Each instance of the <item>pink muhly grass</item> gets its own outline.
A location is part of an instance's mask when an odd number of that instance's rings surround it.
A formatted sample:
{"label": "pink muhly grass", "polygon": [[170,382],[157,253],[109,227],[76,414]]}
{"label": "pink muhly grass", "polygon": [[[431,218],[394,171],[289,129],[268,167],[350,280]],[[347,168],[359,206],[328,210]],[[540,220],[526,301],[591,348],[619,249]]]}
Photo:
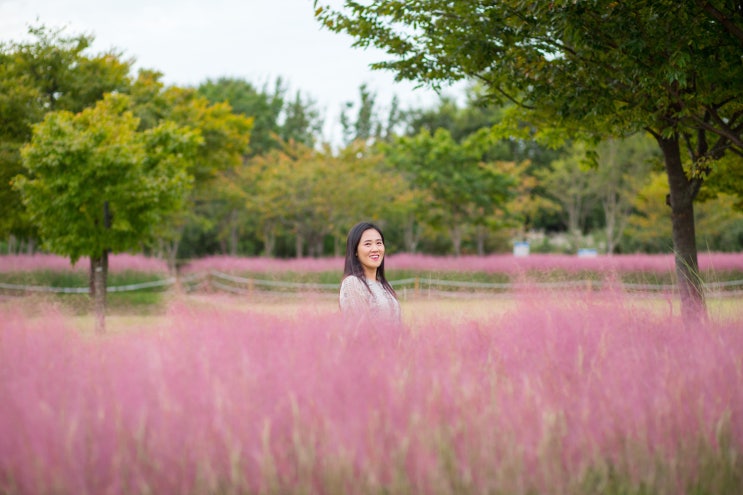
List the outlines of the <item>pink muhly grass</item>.
{"label": "pink muhly grass", "polygon": [[[571,273],[589,271],[605,273],[628,272],[674,272],[674,257],[670,254],[653,255],[639,254],[588,257],[582,258],[574,255],[534,254],[524,257],[502,254],[482,256],[437,256],[402,253],[388,254],[386,265],[390,274],[397,270],[408,270],[434,273],[447,271],[522,274],[532,271],[546,272],[559,270]],[[343,271],[343,257],[286,259],[251,257],[213,256],[190,261],[184,268],[184,273],[195,273],[213,270],[231,273],[310,272],[320,272]],[[699,263],[702,270],[712,269],[722,271],[743,271],[743,253],[699,253]]]}
{"label": "pink muhly grass", "polygon": [[[439,256],[400,253],[388,255],[387,267],[390,274],[399,269],[434,273],[447,271],[521,274],[536,271],[546,272],[558,270],[568,272],[593,271],[605,273],[628,272],[673,272],[675,259],[670,254],[658,255],[637,254],[629,255],[599,256],[592,258],[581,258],[572,255],[534,254],[524,257],[518,257],[508,254],[481,256]],[[183,269],[183,273],[201,273],[213,270],[231,273],[312,272],[342,272],[343,258],[339,257],[285,259],[254,257],[211,256],[190,261]],[[12,272],[42,270],[62,271],[75,270],[88,270],[89,264],[87,258],[79,260],[73,267],[67,258],[55,255],[38,254],[34,255],[0,255],[0,272]],[[110,270],[167,273],[166,261],[141,255],[117,254],[109,256]],[[743,271],[743,253],[699,253],[699,262],[701,270],[730,271]]]}
{"label": "pink muhly grass", "polygon": [[[0,341],[0,493],[254,493],[259,491],[332,493],[387,492],[435,493],[449,486],[452,493],[566,493],[580,482],[587,469],[613,464],[632,482],[668,493],[683,493],[701,467],[698,446],[743,452],[743,336],[741,320],[686,328],[681,320],[644,311],[610,294],[581,293],[574,299],[524,291],[516,308],[493,319],[455,321],[435,313],[412,329],[360,328],[351,332],[337,316],[307,307],[300,317],[267,316],[244,311],[208,311],[173,305],[166,325],[102,337],[82,336],[55,313],[35,320],[6,310]],[[659,462],[671,470],[667,477],[658,476]],[[721,428],[730,446],[719,444]]]}
{"label": "pink muhly grass", "polygon": [[69,258],[48,254],[22,255],[4,255],[0,256],[0,273],[40,271],[71,271],[88,269],[90,268],[80,261],[75,265],[71,264]]}
{"label": "pink muhly grass", "polygon": [[279,258],[257,257],[211,256],[192,260],[183,268],[183,273],[199,273],[213,270],[230,273],[251,272],[259,273],[282,272],[325,272],[338,271],[342,272],[344,259],[336,257],[312,258],[295,258],[287,259]]}
{"label": "pink muhly grass", "polygon": [[[592,271],[603,273],[628,272],[674,272],[674,256],[669,254],[654,255],[642,254],[615,255],[611,256],[601,255],[594,257],[580,257],[573,255],[543,254],[533,254],[523,257],[519,257],[508,254],[501,254],[481,256],[440,257],[402,253],[389,256],[389,268],[435,272],[450,271],[521,274],[533,271],[548,272],[558,270],[568,272]],[[743,253],[699,253],[700,269],[743,271]]]}
{"label": "pink muhly grass", "polygon": [[[88,271],[90,267],[88,258],[81,258],[75,265],[71,264],[69,258],[56,255],[45,254],[24,255],[0,255],[0,273],[7,272],[54,271],[62,272],[67,271]],[[109,271],[132,271],[148,273],[167,273],[168,269],[165,261],[156,258],[123,253],[125,254],[113,254],[109,256]]]}

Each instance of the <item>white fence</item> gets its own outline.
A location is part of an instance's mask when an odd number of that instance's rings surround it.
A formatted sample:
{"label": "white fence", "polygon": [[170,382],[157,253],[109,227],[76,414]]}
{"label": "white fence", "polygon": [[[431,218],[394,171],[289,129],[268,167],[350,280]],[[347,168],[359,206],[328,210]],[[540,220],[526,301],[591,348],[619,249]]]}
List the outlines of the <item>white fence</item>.
{"label": "white fence", "polygon": [[[638,284],[585,279],[548,282],[510,282],[498,283],[444,280],[422,277],[417,277],[389,281],[396,290],[401,290],[406,294],[463,294],[504,293],[526,289],[555,290],[598,290],[606,288],[628,292],[665,293],[676,291],[676,284]],[[211,271],[207,273],[190,275],[178,278],[174,277],[141,283],[107,287],[107,292],[125,292],[149,289],[167,289],[178,287],[187,292],[204,291],[221,291],[238,294],[249,294],[257,292],[299,293],[306,292],[321,292],[336,293],[340,286],[336,283],[308,283],[281,281],[241,277],[217,271]],[[35,292],[81,294],[89,293],[89,287],[46,287],[4,283],[0,283],[0,291],[9,292],[18,294]],[[730,296],[743,294],[743,280],[706,283],[705,287],[708,295]]]}

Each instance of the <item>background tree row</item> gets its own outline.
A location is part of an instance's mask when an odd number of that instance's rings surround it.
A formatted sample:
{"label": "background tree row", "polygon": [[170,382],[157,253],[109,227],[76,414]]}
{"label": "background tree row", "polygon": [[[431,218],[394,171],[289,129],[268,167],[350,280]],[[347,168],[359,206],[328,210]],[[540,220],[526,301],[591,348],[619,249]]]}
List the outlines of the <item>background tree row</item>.
{"label": "background tree row", "polygon": [[[573,139],[554,146],[538,142],[538,131],[524,124],[504,136],[502,129],[510,124],[512,105],[488,103],[483,86],[472,86],[463,103],[445,96],[432,108],[401,109],[395,99],[383,107],[367,87],[360,86],[358,101],[345,103],[341,111],[343,143],[323,143],[323,121],[311,97],[293,91],[281,80],[258,87],[244,80],[224,78],[206,81],[197,88],[164,87],[159,72],[146,69],[132,76],[130,63],[119,53],[87,54],[92,39],[43,28],[33,28],[34,41],[3,46],[0,55],[2,75],[0,149],[1,236],[7,251],[39,249],[42,238],[40,217],[24,207],[18,175],[34,180],[34,168],[23,165],[21,149],[33,141],[34,127],[52,114],[68,112],[66,120],[100,103],[108,93],[127,95],[126,103],[118,104],[136,120],[136,133],[151,132],[162,125],[193,135],[196,145],[179,169],[187,184],[175,206],[157,216],[157,225],[134,229],[133,242],[117,249],[141,249],[169,259],[174,266],[177,260],[212,254],[288,256],[315,256],[338,254],[348,227],[362,217],[384,223],[393,250],[444,254],[508,252],[514,240],[532,240],[532,250],[575,252],[579,247],[596,247],[602,252],[669,252],[672,248],[661,154],[649,136],[607,138],[598,142]],[[733,183],[721,181],[717,192],[708,194],[697,209],[697,234],[706,250],[739,250],[743,245],[743,229]],[[73,184],[82,169],[70,168],[56,179]],[[96,184],[87,184],[90,194],[102,191]],[[90,255],[94,251],[77,249],[75,255]],[[125,216],[111,211],[115,223]],[[69,203],[79,208],[80,195]]]}

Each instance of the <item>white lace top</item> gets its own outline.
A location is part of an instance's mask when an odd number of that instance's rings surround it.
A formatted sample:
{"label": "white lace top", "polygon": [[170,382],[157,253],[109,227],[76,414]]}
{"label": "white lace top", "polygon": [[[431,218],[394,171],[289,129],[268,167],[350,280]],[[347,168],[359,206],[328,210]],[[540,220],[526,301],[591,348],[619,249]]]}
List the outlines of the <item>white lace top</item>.
{"label": "white lace top", "polygon": [[398,324],[401,323],[401,312],[399,303],[395,297],[386,290],[380,282],[373,280],[365,279],[368,286],[358,277],[352,275],[346,277],[341,284],[339,299],[341,311],[345,315],[350,316],[367,317],[371,319],[379,319],[380,321]]}

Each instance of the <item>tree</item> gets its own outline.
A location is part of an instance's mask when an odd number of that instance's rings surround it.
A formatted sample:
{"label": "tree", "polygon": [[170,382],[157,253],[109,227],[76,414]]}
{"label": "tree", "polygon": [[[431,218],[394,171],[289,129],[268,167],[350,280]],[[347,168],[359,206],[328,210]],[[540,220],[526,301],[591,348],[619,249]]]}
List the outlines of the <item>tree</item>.
{"label": "tree", "polygon": [[405,114],[399,107],[399,100],[396,95],[392,97],[385,120],[379,114],[381,109],[377,104],[377,94],[369,89],[366,84],[361,84],[359,88],[359,100],[358,105],[350,101],[346,102],[341,112],[340,119],[344,141],[344,145],[348,145],[355,141],[362,141],[367,145],[382,141],[389,141],[394,137],[396,128],[401,125]]}
{"label": "tree", "polygon": [[66,111],[50,112],[41,123],[35,125],[32,140],[22,150],[25,173],[15,178],[13,185],[20,193],[32,221],[40,233],[44,247],[58,254],[68,256],[74,265],[82,256],[90,256],[91,286],[98,330],[104,330],[106,282],[109,252],[123,252],[140,248],[142,244],[153,240],[169,214],[181,206],[192,182],[187,171],[201,141],[199,133],[167,122],[146,131],[137,132],[139,122],[129,109],[130,99],[123,95],[108,95],[93,107],[76,114]]}
{"label": "tree", "polygon": [[650,171],[658,154],[658,150],[649,136],[639,134],[623,140],[609,139],[600,143],[597,149],[598,154],[596,172],[597,176],[596,191],[604,213],[604,225],[606,236],[606,250],[608,254],[613,254],[620,241],[630,215],[633,209],[633,201],[638,191],[649,179]]}
{"label": "tree", "polygon": [[265,84],[260,90],[248,82],[240,79],[220,78],[215,81],[209,80],[199,86],[198,92],[212,103],[229,103],[234,113],[253,119],[248,157],[264,154],[273,149],[280,149],[286,141],[295,140],[312,147],[318,139],[322,124],[315,101],[297,91],[292,99],[287,98],[287,88],[281,78],[277,78],[271,90]]}
{"label": "tree", "polygon": [[415,136],[400,138],[386,147],[386,153],[391,163],[408,176],[408,181],[414,188],[429,191],[432,200],[428,207],[438,214],[438,221],[449,233],[455,255],[460,255],[464,231],[467,225],[482,226],[495,210],[504,207],[511,195],[511,189],[515,184],[510,176],[499,171],[497,163],[486,162],[483,158],[492,145],[486,131],[472,134],[460,144],[455,142],[448,130],[440,128],[433,135],[425,129]]}
{"label": "tree", "polygon": [[173,212],[168,223],[160,229],[160,243],[171,270],[175,270],[176,261],[181,241],[188,228],[201,232],[219,230],[218,235],[225,239],[235,239],[239,226],[234,211],[240,203],[230,191],[218,187],[225,184],[222,178],[241,166],[247,153],[254,119],[234,113],[231,106],[226,102],[212,103],[194,89],[173,86],[165,87],[160,81],[160,73],[141,70],[131,90],[134,114],[141,118],[140,131],[168,120],[182,127],[198,130],[203,138],[193,160],[189,162],[187,172],[195,179],[186,208]]}
{"label": "tree", "polygon": [[[506,139],[497,140],[485,153],[483,160],[499,162],[501,171],[517,178],[517,194],[507,204],[508,215],[499,214],[489,222],[489,228],[478,227],[478,253],[485,251],[482,245],[483,234],[508,226],[521,225],[515,236],[524,239],[527,230],[543,228],[554,228],[559,208],[549,197],[548,191],[537,181],[537,175],[543,170],[548,170],[551,163],[566,153],[560,150],[553,150],[539,144],[527,132],[522,136],[509,135]],[[405,135],[414,136],[424,129],[433,134],[438,129],[446,129],[456,142],[460,143],[475,132],[482,132],[482,128],[491,128],[500,124],[508,110],[508,106],[495,106],[482,99],[482,87],[476,84],[468,87],[465,92],[466,98],[463,107],[452,97],[442,96],[436,106],[425,109],[414,109],[407,112],[408,129]],[[423,218],[426,210],[416,213]],[[406,228],[405,238],[409,236]]]}
{"label": "tree", "polygon": [[340,120],[345,144],[349,144],[356,140],[361,140],[368,143],[372,138],[376,136],[379,126],[375,107],[377,95],[368,89],[365,83],[359,87],[359,94],[360,100],[358,109],[354,118],[348,114],[354,107],[354,102],[345,102],[345,108],[341,111]]}
{"label": "tree", "polygon": [[19,149],[31,139],[32,125],[42,120],[47,112],[62,110],[77,112],[93,105],[107,92],[125,91],[130,83],[128,76],[131,62],[123,59],[119,53],[112,51],[99,54],[87,54],[93,38],[85,35],[66,35],[63,29],[51,29],[41,26],[28,28],[33,40],[28,42],[11,42],[0,46],[0,235],[8,235],[24,240],[32,247],[37,234],[24,212],[18,192],[10,187],[11,178],[23,171]]}
{"label": "tree", "polygon": [[314,149],[292,140],[283,149],[252,158],[244,172],[253,180],[240,180],[245,188],[244,198],[249,212],[257,221],[266,255],[272,255],[277,236],[283,234],[290,236],[294,243],[294,254],[298,258],[308,254],[316,256],[322,255],[324,242],[329,235],[333,238],[335,251],[346,236],[348,228],[362,218],[378,220],[390,212],[397,197],[406,188],[402,178],[384,165],[381,154],[375,152],[359,141],[350,144],[334,155],[327,145],[322,149]]}
{"label": "tree", "polygon": [[315,14],[328,29],[353,35],[357,47],[375,46],[384,49],[393,59],[375,64],[373,68],[394,70],[398,77],[435,85],[468,77],[480,81],[492,100],[517,102],[520,119],[544,126],[540,132],[544,138],[582,135],[597,138],[625,135],[643,130],[652,134],[663,154],[669,193],[674,254],[684,316],[693,317],[706,314],[697,258],[693,202],[715,162],[728,153],[743,155],[743,65],[739,64],[743,43],[743,12],[739,2],[688,0],[681,1],[609,0],[586,1],[564,0],[541,2],[470,0],[429,0],[414,2],[394,0],[368,3],[346,2],[341,12],[320,6]]}
{"label": "tree", "polygon": [[312,148],[319,141],[319,137],[323,124],[319,112],[316,107],[316,103],[312,98],[304,96],[298,91],[297,91],[293,100],[285,103],[282,113],[281,126],[279,130],[279,136],[283,142],[295,141]]}
{"label": "tree", "polygon": [[241,115],[253,119],[253,125],[251,133],[249,156],[265,153],[272,149],[280,148],[280,144],[276,138],[280,129],[279,120],[284,104],[286,90],[281,79],[276,79],[272,92],[265,86],[260,90],[246,80],[231,78],[220,78],[216,80],[209,80],[199,85],[197,92],[213,104],[220,103],[227,103],[235,114]]}
{"label": "tree", "polygon": [[586,158],[586,150],[583,143],[575,142],[570,146],[569,151],[565,156],[553,162],[550,168],[538,171],[537,176],[546,188],[553,200],[561,205],[561,213],[566,226],[572,250],[577,252],[579,239],[586,229],[586,221],[593,209],[598,203],[598,187],[596,174],[587,173],[585,162]]}

